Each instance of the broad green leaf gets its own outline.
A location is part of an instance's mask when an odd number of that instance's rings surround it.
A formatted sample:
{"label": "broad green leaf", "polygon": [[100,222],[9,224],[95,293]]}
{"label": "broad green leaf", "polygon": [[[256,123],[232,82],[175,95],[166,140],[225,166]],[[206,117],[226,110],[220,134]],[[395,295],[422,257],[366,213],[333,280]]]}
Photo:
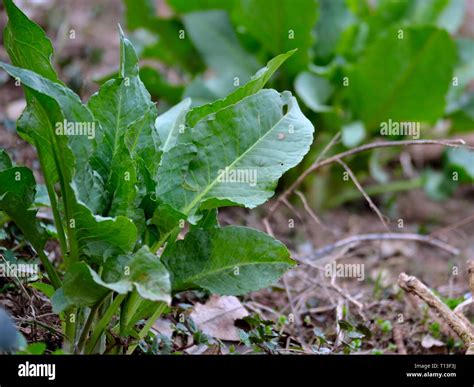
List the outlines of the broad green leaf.
{"label": "broad green leaf", "polygon": [[155,163],[153,159],[159,146],[153,123],[156,117],[156,109],[148,92],[139,78],[138,59],[132,44],[121,32],[120,37],[121,42],[120,47],[121,53],[119,77],[109,81],[102,85],[98,93],[90,98],[88,105],[96,120],[100,123],[102,130],[97,142],[97,148],[94,166],[99,172],[104,180],[105,190],[105,206],[98,212],[105,216],[125,215],[133,219],[139,219],[141,214],[137,214],[137,187],[136,164],[134,160],[136,154],[142,158],[152,167]]}
{"label": "broad green leaf", "polygon": [[[102,282],[98,274],[91,269],[85,262],[79,262],[72,265],[66,273],[63,280],[63,286],[60,290],[65,300],[65,305],[69,306],[84,307],[88,307],[93,305],[105,297],[112,290],[100,284],[97,284]],[[121,289],[117,286],[117,290],[122,290],[126,293],[128,289]]]}
{"label": "broad green leaf", "polygon": [[107,286],[112,286],[115,288],[118,286],[126,286],[130,289],[135,288],[140,296],[146,300],[155,301],[163,301],[167,303],[171,303],[171,290],[170,277],[168,271],[158,257],[150,251],[147,246],[144,246],[135,253],[127,256],[123,256],[108,261],[105,266],[104,271],[104,280]]}
{"label": "broad green leaf", "polygon": [[12,167],[0,171],[0,211],[4,211],[16,224],[35,249],[42,249],[47,239],[47,235],[44,229],[40,225],[36,217],[36,210],[31,209],[35,197],[36,189],[36,183],[33,174],[28,168],[22,167]]}
{"label": "broad green leaf", "polygon": [[[38,130],[41,125],[47,125],[49,135],[45,138],[50,138],[54,135],[59,138],[67,137],[75,159],[75,177],[75,188],[81,200],[94,210],[100,207],[102,200],[102,184],[99,178],[92,168],[89,162],[95,149],[95,134],[100,132],[89,109],[84,105],[76,94],[66,87],[43,77],[27,69],[23,69],[0,62],[0,67],[7,71],[11,76],[20,80],[22,84],[35,93],[35,100],[39,103],[35,107],[35,114],[31,114],[31,121],[38,123],[34,126]],[[58,105],[54,109],[54,116],[50,117],[51,106],[55,105],[50,101],[52,100]],[[37,110],[43,110],[44,119],[39,120]],[[67,163],[60,163],[64,170],[68,168]],[[65,121],[59,121],[62,115]],[[44,149],[44,153],[52,150]],[[70,129],[74,135],[69,134]],[[50,133],[53,128],[55,133]],[[29,101],[32,105],[35,101]],[[30,114],[30,110],[25,114]],[[56,163],[56,168],[60,164]],[[32,133],[28,134],[33,137]]]}
{"label": "broad green leaf", "polygon": [[86,257],[90,257],[95,263],[102,263],[110,257],[128,253],[134,248],[137,238],[137,228],[131,219],[122,216],[118,216],[114,218],[95,215],[84,205],[77,203],[74,209],[74,226],[80,251]]}
{"label": "broad green leaf", "polygon": [[146,300],[170,302],[171,285],[168,271],[156,256],[145,246],[131,256],[120,256],[107,262],[104,268],[104,274],[102,279],[89,265],[83,262],[75,263],[67,272],[63,282],[63,286],[57,293],[58,309],[73,305],[79,307],[92,306],[112,291],[122,294],[126,294],[135,288],[140,296]]}
{"label": "broad green leaf", "polygon": [[161,142],[160,149],[164,152],[166,152],[173,147],[176,143],[177,138],[180,132],[184,130],[186,114],[188,113],[191,103],[191,99],[187,98],[182,101],[164,113],[158,116],[155,122],[155,126],[159,134]]}
{"label": "broad green leaf", "polygon": [[187,219],[186,215],[176,210],[168,204],[159,204],[156,208],[151,219],[148,224],[156,226],[157,236],[157,240],[162,240],[160,239],[165,238],[168,233],[174,229],[179,226],[179,223]]}
{"label": "broad green leaf", "polygon": [[294,86],[297,94],[308,108],[315,112],[327,112],[333,109],[330,106],[326,105],[333,92],[334,88],[328,79],[308,72],[302,72],[296,77]]}
{"label": "broad green leaf", "polygon": [[[183,20],[187,33],[197,49],[203,60],[215,76],[205,79],[199,78],[194,82],[201,82],[212,94],[212,99],[221,98],[234,90],[237,81],[239,85],[248,82],[253,74],[258,70],[260,66],[253,56],[246,52],[241,46],[236,36],[226,11],[212,10],[214,11],[196,12],[190,13],[183,16]],[[193,85],[187,88],[185,95],[190,97],[194,100],[194,95],[189,92],[193,90]]]}
{"label": "broad green leaf", "polygon": [[458,172],[458,177],[459,181],[471,182],[472,184],[474,181],[474,151],[467,149],[455,148],[451,148],[446,151],[448,165],[451,170]]}
{"label": "broad green leaf", "polygon": [[50,298],[53,296],[54,292],[55,291],[53,286],[49,284],[42,282],[33,282],[35,283],[31,283],[28,285],[38,290],[44,294],[49,298]]}
{"label": "broad green leaf", "polygon": [[53,48],[50,41],[46,36],[42,28],[32,21],[19,9],[15,5],[12,0],[4,0],[4,4],[6,9],[9,21],[5,29],[4,38],[4,45],[8,54],[14,65],[34,71],[40,75],[54,82],[59,82],[55,71],[51,63],[51,58],[53,54]]}
{"label": "broad green leaf", "polygon": [[203,288],[213,293],[224,295],[238,295],[270,286],[278,280],[284,273],[295,264],[286,248],[283,244],[264,233],[250,228],[230,226],[222,228],[198,229],[190,231],[183,240],[178,242],[167,249],[162,257],[163,262],[170,271],[173,291],[177,292],[190,289]]}
{"label": "broad green leaf", "polygon": [[296,50],[292,50],[284,54],[280,54],[268,62],[266,66],[258,71],[251,79],[248,83],[240,87],[224,98],[205,105],[193,108],[188,114],[186,118],[187,124],[192,127],[201,119],[226,107],[236,103],[246,97],[256,93],[262,89],[272,76],[285,61],[294,54]]}
{"label": "broad green leaf", "polygon": [[187,215],[191,215],[199,208],[208,209],[226,205],[240,205],[252,208],[263,203],[273,195],[277,181],[285,172],[299,163],[308,151],[311,144],[314,128],[301,112],[295,98],[288,91],[281,94],[273,90],[263,90],[202,120],[193,128],[189,128],[178,138],[179,144],[164,154],[158,171],[157,186],[157,197]]}
{"label": "broad green leaf", "polygon": [[380,127],[381,123],[390,120],[399,122],[412,121],[419,121],[432,123],[442,116],[444,109],[446,93],[448,89],[456,57],[455,47],[447,32],[433,27],[411,27],[400,30],[392,29],[368,48],[365,54],[355,66],[348,76],[351,106],[358,118],[365,122],[368,131],[373,131]]}
{"label": "broad green leaf", "polygon": [[355,22],[355,18],[347,6],[346,1],[340,0],[319,0],[320,6],[320,16],[315,28],[316,42],[314,46],[316,61],[323,64],[329,63],[333,55],[342,33],[352,24]]}
{"label": "broad green leaf", "polygon": [[310,50],[313,44],[313,37],[312,32],[318,17],[318,5],[316,0],[241,0],[236,7],[234,16],[237,26],[241,26],[261,44],[270,54],[275,55],[297,48],[298,52],[288,62],[287,67],[289,71],[293,75],[305,69],[311,60]]}
{"label": "broad green leaf", "polygon": [[219,227],[218,213],[218,209],[210,209],[208,210],[203,210],[201,216],[202,216],[196,224],[191,224],[190,227],[191,231],[192,229],[201,228],[199,229],[215,228]]}

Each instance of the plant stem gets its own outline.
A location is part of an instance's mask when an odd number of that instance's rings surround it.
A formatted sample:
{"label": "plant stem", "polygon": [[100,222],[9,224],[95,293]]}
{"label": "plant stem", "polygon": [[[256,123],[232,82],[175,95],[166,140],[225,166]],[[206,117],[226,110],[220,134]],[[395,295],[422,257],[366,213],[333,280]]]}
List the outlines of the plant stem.
{"label": "plant stem", "polygon": [[91,309],[88,317],[82,331],[78,344],[77,349],[77,353],[81,354],[83,352],[87,338],[95,317],[98,310],[102,304],[104,299],[102,299],[94,305]]}
{"label": "plant stem", "polygon": [[[66,239],[65,236],[63,224],[59,213],[58,208],[56,193],[54,189],[54,186],[50,180],[48,173],[43,173],[48,194],[50,201],[53,214],[54,222],[58,235],[58,237],[62,254],[65,256],[68,252]],[[42,151],[41,150],[42,148],[36,144],[36,148],[38,153],[38,159],[40,160],[41,166],[44,172],[43,164],[41,162],[43,159]]]}
{"label": "plant stem", "polygon": [[124,302],[122,306],[122,311],[120,321],[120,336],[125,337],[129,321],[134,315],[140,304],[142,299],[140,297],[137,291],[133,290],[128,296]]}
{"label": "plant stem", "polygon": [[110,322],[112,318],[124,299],[125,299],[126,295],[117,295],[111,305],[107,309],[102,317],[98,322],[86,346],[86,353],[91,354],[94,350],[98,342],[100,337],[105,330],[107,326]]}
{"label": "plant stem", "polygon": [[155,254],[159,249],[166,241],[171,234],[176,230],[176,227],[161,237],[160,240],[151,246],[150,251]]}
{"label": "plant stem", "polygon": [[[164,303],[160,303],[156,310],[153,314],[147,321],[144,327],[142,328],[138,334],[139,340],[142,340],[147,335],[149,331],[152,327],[155,321],[156,321],[166,308],[166,304]],[[138,343],[129,347],[126,353],[128,355],[132,355],[138,345]]]}
{"label": "plant stem", "polygon": [[[76,331],[76,325],[75,321],[77,317],[77,309],[75,308],[71,308],[65,311],[65,320],[66,324],[65,331],[66,336],[69,343],[69,352],[72,353],[74,352]],[[74,315],[74,321],[71,321],[71,315]]]}
{"label": "plant stem", "polygon": [[46,255],[42,249],[43,248],[39,248],[35,247],[35,248],[42,263],[54,288],[57,289],[61,287],[62,285],[60,278],[53,266]]}

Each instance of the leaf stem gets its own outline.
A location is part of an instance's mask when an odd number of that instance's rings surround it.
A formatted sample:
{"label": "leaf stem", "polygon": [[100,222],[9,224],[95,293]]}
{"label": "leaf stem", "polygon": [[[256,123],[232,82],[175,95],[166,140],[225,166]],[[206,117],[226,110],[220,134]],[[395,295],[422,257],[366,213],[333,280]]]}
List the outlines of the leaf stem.
{"label": "leaf stem", "polygon": [[57,272],[56,271],[46,255],[42,249],[43,248],[36,248],[35,246],[35,248],[42,263],[54,288],[57,289],[61,287],[62,283]]}
{"label": "leaf stem", "polygon": [[117,295],[111,305],[107,309],[102,317],[98,322],[86,346],[86,353],[91,354],[94,350],[98,342],[100,337],[105,330],[112,318],[124,299],[125,299],[126,295]]}
{"label": "leaf stem", "polygon": [[[138,340],[138,341],[143,339],[148,333],[149,331],[152,327],[155,322],[160,316],[166,308],[166,304],[165,303],[161,303],[153,314],[147,321],[143,328],[142,328],[138,334],[139,339]],[[138,345],[138,343],[129,347],[126,353],[128,355],[132,355]]]}
{"label": "leaf stem", "polygon": [[91,328],[97,312],[102,304],[104,300],[105,299],[102,299],[94,305],[91,309],[88,317],[82,331],[78,344],[77,349],[77,353],[81,354],[83,352],[88,335]]}

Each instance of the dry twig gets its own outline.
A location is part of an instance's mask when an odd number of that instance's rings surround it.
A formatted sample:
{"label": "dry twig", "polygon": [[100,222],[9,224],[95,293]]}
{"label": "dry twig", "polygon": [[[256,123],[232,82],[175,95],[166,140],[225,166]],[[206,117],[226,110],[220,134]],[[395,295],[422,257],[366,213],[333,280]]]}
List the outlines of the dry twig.
{"label": "dry twig", "polygon": [[336,249],[349,245],[357,244],[361,242],[369,241],[388,240],[404,240],[415,241],[431,245],[439,248],[453,255],[459,255],[459,249],[456,248],[442,241],[424,235],[408,233],[374,233],[372,234],[363,234],[351,236],[338,241],[332,244],[327,245],[315,251],[312,259],[320,259],[331,253]]}
{"label": "dry twig", "polygon": [[286,200],[306,178],[309,175],[316,170],[349,156],[357,154],[369,150],[379,148],[401,146],[426,145],[436,145],[450,147],[461,147],[470,149],[474,149],[473,147],[467,146],[464,140],[460,139],[452,140],[448,139],[446,140],[412,140],[390,141],[376,142],[363,145],[321,160],[319,158],[295,180],[295,182],[282,193],[270,208],[267,217],[270,217],[283,202],[283,200]]}
{"label": "dry twig", "polygon": [[474,348],[474,332],[472,326],[468,323],[466,319],[461,318],[455,313],[445,304],[425,285],[414,276],[410,276],[405,273],[401,273],[398,280],[399,286],[405,291],[416,295],[424,301],[428,306],[436,311],[446,322],[454,332],[458,335],[468,348],[467,354],[471,354]]}

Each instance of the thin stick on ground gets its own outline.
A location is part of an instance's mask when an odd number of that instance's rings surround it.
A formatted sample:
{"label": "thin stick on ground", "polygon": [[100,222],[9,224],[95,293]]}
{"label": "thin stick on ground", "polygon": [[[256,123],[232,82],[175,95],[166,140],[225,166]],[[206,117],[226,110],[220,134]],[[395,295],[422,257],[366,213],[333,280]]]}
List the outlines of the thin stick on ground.
{"label": "thin stick on ground", "polygon": [[414,276],[410,276],[405,273],[401,273],[398,280],[398,283],[401,288],[408,293],[414,294],[424,301],[428,306],[436,311],[446,322],[449,326],[461,339],[468,348],[468,353],[474,348],[474,332],[471,325],[466,324],[466,320],[462,319],[445,304],[425,285]]}
{"label": "thin stick on ground", "polygon": [[392,332],[394,341],[396,345],[398,354],[407,354],[407,350],[405,345],[404,342],[403,334],[399,326],[395,325]]}
{"label": "thin stick on ground", "polygon": [[467,146],[463,139],[446,139],[442,140],[409,140],[376,142],[363,145],[326,158],[322,160],[318,159],[297,178],[293,184],[284,191],[272,205],[269,210],[267,217],[270,217],[279,207],[285,199],[287,199],[306,178],[308,176],[315,171],[323,167],[331,164],[346,157],[350,156],[369,150],[378,148],[402,146],[427,145],[436,145],[448,147],[474,149],[474,147]]}
{"label": "thin stick on ground", "polygon": [[383,215],[375,204],[370,197],[365,191],[350,168],[341,160],[337,160],[338,163],[343,167],[350,177],[354,184],[361,193],[368,203],[371,209],[376,213],[385,229],[390,233],[390,230],[385,220]]}
{"label": "thin stick on ground", "polygon": [[[301,191],[296,190],[295,192],[297,195],[301,200],[303,204],[304,208],[312,219],[319,225],[320,225],[321,227],[322,223],[318,216],[316,215],[307,202],[307,201],[304,195]],[[287,202],[286,198],[285,201]]]}
{"label": "thin stick on ground", "polygon": [[366,234],[354,235],[325,246],[315,251],[313,255],[313,259],[320,259],[330,254],[335,250],[342,247],[363,242],[369,241],[392,240],[403,240],[414,241],[431,245],[456,256],[460,254],[460,250],[440,240],[428,236],[410,233],[374,233],[372,234]]}

